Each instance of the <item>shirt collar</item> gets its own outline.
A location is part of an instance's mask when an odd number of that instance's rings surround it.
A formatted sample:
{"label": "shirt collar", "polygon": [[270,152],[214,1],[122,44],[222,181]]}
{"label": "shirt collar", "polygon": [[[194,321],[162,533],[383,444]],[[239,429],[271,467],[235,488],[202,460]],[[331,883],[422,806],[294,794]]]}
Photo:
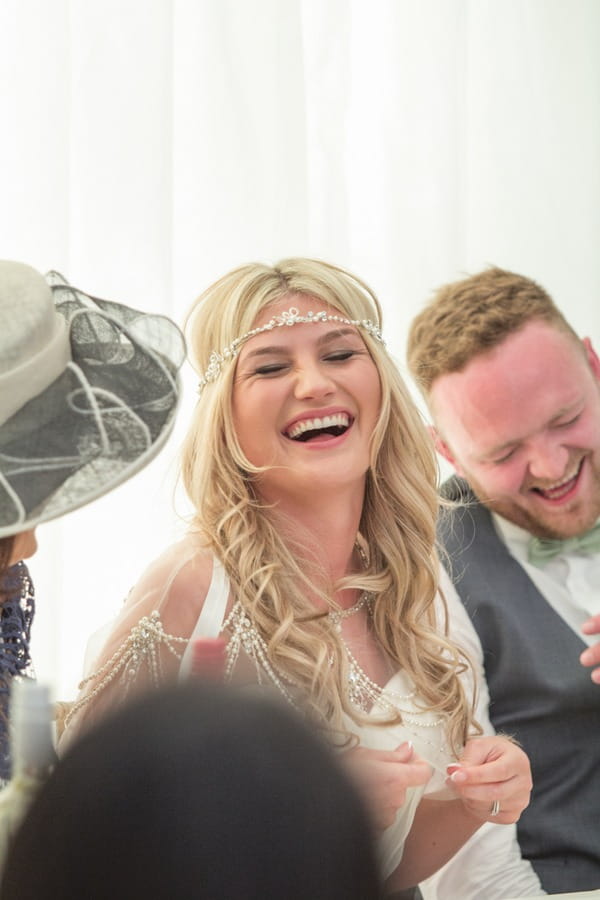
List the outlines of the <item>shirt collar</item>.
{"label": "shirt collar", "polygon": [[496,513],[491,513],[494,525],[499,535],[510,548],[514,555],[521,559],[527,559],[528,544],[531,537],[531,533]]}

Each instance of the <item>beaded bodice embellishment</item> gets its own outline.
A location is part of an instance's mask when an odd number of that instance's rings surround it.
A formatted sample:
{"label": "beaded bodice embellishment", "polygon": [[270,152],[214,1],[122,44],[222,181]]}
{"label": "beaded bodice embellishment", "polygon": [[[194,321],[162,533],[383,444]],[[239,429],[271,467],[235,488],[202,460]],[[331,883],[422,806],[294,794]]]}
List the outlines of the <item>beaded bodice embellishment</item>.
{"label": "beaded bodice embellishment", "polygon": [[[125,700],[137,676],[144,675],[153,687],[159,687],[164,679],[159,653],[163,647],[178,660],[182,659],[188,638],[174,636],[165,632],[158,610],[141,619],[110,658],[98,669],[80,683],[79,688],[92,688],[75,702],[64,720],[67,726],[75,714],[111,684],[118,683],[122,689],[120,700]],[[381,686],[372,681],[359,664],[344,641],[342,640],[348,662],[348,699],[360,715],[388,718],[400,714],[402,725],[422,742],[434,749],[436,756],[443,757],[448,753],[444,743],[443,719],[430,714],[413,703],[417,692],[413,689],[403,693]],[[241,650],[255,664],[257,684],[274,686],[292,706],[298,707],[297,687],[291,678],[274,666],[269,659],[267,645],[241,603],[237,600],[224,622],[222,630],[230,634],[226,649],[225,681],[231,681]],[[327,616],[332,628],[339,632],[344,614],[334,613]],[[364,594],[354,606],[347,611],[350,615],[369,603]],[[425,736],[423,730],[438,729],[438,739],[435,743]]]}
{"label": "beaded bodice embellishment", "polygon": [[81,681],[79,685],[80,690],[94,683],[94,687],[74,703],[64,720],[66,727],[74,715],[113,682],[118,681],[122,684],[123,691],[120,698],[125,699],[134,681],[145,669],[153,686],[158,688],[164,680],[160,657],[160,649],[163,645],[175,658],[181,660],[188,638],[172,636],[164,631],[159,612],[155,610],[151,614],[140,619],[111,657],[97,670]]}
{"label": "beaded bodice embellishment", "polygon": [[269,662],[267,644],[257,630],[239,600],[234,605],[223,626],[224,631],[229,631],[231,635],[226,647],[226,657],[225,680],[231,680],[233,672],[241,650],[254,662],[258,685],[264,684],[266,679],[280,692],[291,705],[297,706],[290,681]]}
{"label": "beaded bodice embellishment", "polygon": [[[344,642],[343,643],[349,665],[348,672],[348,698],[359,713],[367,715],[376,708],[379,715],[387,717],[401,714],[402,722],[409,726],[431,729],[440,726],[444,720],[439,717],[431,717],[412,703],[416,696],[415,688],[404,694],[378,685],[369,678]],[[266,680],[275,686],[292,705],[297,705],[294,693],[294,682],[269,662],[267,645],[241,604],[237,601],[224,624],[224,630],[229,630],[231,634],[226,651],[226,680],[230,680],[241,649],[255,663],[258,684],[263,684]],[[366,604],[368,595],[363,595],[355,606],[346,611],[351,614]],[[335,614],[329,613],[328,618],[336,632],[340,630],[340,623]]]}

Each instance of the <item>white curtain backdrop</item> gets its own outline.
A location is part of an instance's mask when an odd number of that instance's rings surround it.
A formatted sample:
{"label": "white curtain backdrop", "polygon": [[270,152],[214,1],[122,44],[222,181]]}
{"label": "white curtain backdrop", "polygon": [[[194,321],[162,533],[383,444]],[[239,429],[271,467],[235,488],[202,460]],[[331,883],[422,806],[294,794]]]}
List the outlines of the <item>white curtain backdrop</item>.
{"label": "white curtain backdrop", "polygon": [[[384,302],[387,344],[403,366],[406,328],[435,286],[493,263],[533,276],[549,290],[580,332],[600,339],[600,54],[600,2],[596,0],[0,0],[0,256],[26,261],[42,270],[55,268],[89,292],[181,318],[192,300],[210,281],[234,265],[254,259],[273,261],[286,255],[313,255],[345,265],[371,283]],[[149,468],[113,494],[38,531],[40,551],[31,564],[39,602],[32,648],[39,677],[52,683],[57,699],[74,695],[88,635],[113,615],[144,566],[182,530],[185,500],[175,492],[177,450],[194,397],[189,373],[176,435]]]}

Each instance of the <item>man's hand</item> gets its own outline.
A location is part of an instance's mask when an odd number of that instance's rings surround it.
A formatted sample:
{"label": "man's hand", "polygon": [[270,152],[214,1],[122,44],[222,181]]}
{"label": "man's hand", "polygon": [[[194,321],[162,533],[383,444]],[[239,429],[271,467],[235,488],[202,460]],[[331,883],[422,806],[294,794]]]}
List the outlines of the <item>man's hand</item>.
{"label": "man's hand", "polygon": [[[591,680],[600,685],[600,642],[586,649],[580,656],[581,665],[594,667],[591,673]],[[583,634],[600,634],[600,614],[589,618],[581,627]]]}

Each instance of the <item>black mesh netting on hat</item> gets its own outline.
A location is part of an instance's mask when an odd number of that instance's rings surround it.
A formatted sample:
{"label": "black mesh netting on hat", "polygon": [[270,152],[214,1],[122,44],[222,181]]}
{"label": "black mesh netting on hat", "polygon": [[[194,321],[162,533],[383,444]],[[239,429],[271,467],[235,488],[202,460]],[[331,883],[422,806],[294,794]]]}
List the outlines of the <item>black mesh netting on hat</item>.
{"label": "black mesh netting on hat", "polygon": [[52,286],[56,305],[69,324],[72,363],[49,387],[23,407],[0,428],[0,527],[46,520],[84,503],[128,477],[153,455],[171,427],[177,403],[177,372],[185,353],[182,335],[167,317],[144,314],[123,305],[88,297],[67,285],[57,284]]}

